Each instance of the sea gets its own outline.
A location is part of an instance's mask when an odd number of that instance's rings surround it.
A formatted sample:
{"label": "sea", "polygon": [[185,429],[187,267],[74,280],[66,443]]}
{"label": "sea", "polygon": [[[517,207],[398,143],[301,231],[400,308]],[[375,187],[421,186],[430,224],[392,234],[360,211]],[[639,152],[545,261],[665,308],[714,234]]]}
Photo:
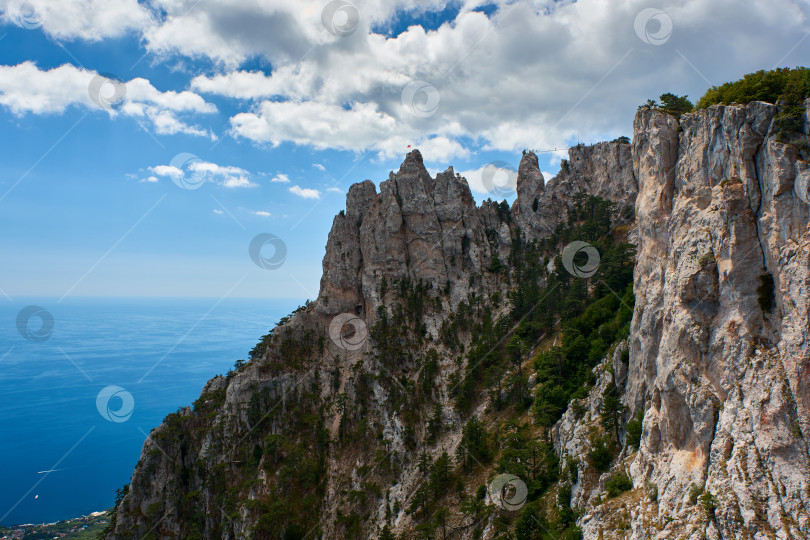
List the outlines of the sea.
{"label": "sea", "polygon": [[111,298],[0,298],[0,526],[53,522],[109,508],[114,504],[116,489],[128,484],[146,436],[168,414],[193,403],[209,378],[227,372],[237,359],[247,359],[249,350],[283,317],[303,303],[305,299]]}

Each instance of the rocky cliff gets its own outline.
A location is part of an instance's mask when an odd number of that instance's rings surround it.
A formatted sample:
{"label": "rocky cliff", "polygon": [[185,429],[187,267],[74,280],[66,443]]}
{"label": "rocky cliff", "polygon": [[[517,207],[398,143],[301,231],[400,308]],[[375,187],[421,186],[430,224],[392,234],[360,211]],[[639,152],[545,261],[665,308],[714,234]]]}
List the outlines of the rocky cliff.
{"label": "rocky cliff", "polygon": [[[754,103],[744,106],[718,106],[676,118],[655,110],[642,110],[635,116],[633,145],[618,141],[571,148],[559,175],[545,183],[534,154],[525,153],[518,169],[516,202],[475,204],[465,180],[449,169],[431,178],[415,150],[378,190],[369,180],[350,187],[344,212],[335,217],[326,247],[319,295],[262,338],[246,364],[209,382],[195,405],[172,414],[150,434],[108,538],[186,537],[191,538],[497,538],[510,532],[518,538],[539,538],[546,533],[593,538],[798,538],[810,535],[808,459],[808,275],[810,271],[808,167],[795,146],[776,142],[773,104]],[[519,506],[508,507],[490,487],[498,473],[513,473],[527,490]],[[637,246],[631,294],[622,292],[622,256],[628,241]],[[614,491],[615,479],[626,473],[633,484]],[[624,309],[633,321],[622,331]],[[638,441],[628,435],[640,423]]]}

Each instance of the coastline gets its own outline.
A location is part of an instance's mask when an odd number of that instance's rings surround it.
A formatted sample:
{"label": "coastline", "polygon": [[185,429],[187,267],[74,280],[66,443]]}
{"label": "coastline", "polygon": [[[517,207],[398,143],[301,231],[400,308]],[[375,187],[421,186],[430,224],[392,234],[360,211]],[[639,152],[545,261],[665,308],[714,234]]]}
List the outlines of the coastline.
{"label": "coastline", "polygon": [[99,511],[89,513],[90,514],[51,523],[34,524],[30,523],[13,525],[9,527],[0,527],[0,540],[24,540],[30,538],[60,538],[84,540],[95,539],[109,522],[108,516],[111,509]]}

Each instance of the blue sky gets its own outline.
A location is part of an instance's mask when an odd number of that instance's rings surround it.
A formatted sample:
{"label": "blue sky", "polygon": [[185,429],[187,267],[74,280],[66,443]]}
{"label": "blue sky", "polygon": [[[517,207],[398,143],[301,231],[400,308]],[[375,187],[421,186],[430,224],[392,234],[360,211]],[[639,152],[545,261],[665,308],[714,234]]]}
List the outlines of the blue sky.
{"label": "blue sky", "polygon": [[[185,1],[13,0],[3,4],[0,46],[0,227],[7,233],[0,237],[2,296],[166,296],[312,298],[317,294],[323,251],[333,216],[344,207],[347,186],[365,179],[383,181],[412,147],[421,149],[431,172],[453,166],[470,180],[476,199],[513,197],[508,185],[484,186],[480,172],[493,161],[501,168],[516,167],[523,148],[546,150],[630,135],[635,106],[668,90],[697,99],[708,87],[758,69],[800,65],[810,52],[808,5],[799,1],[750,2],[743,8],[731,0],[680,2],[456,2],[403,0],[380,2]],[[267,271],[255,265],[247,253],[250,240],[262,232],[277,235],[288,249],[281,267]],[[564,150],[539,154],[547,180],[557,169]],[[500,170],[497,181],[508,183],[515,175]],[[202,178],[197,190],[182,188]]]}

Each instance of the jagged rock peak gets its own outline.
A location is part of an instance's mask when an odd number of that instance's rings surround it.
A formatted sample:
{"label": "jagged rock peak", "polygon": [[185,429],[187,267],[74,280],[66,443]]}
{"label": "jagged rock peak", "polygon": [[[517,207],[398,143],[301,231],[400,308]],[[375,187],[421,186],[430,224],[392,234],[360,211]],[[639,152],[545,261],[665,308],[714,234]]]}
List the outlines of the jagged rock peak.
{"label": "jagged rock peak", "polygon": [[540,170],[537,155],[531,151],[523,153],[518,169],[517,180],[517,188],[520,192],[522,186],[525,187],[536,188],[540,190],[544,189],[545,180]]}
{"label": "jagged rock peak", "polygon": [[377,193],[375,184],[370,179],[365,181],[353,184],[349,189],[346,198],[346,215],[357,220],[362,220],[366,210]]}
{"label": "jagged rock peak", "polygon": [[400,174],[412,167],[416,167],[420,170],[424,170],[423,158],[420,151],[417,148],[407,154],[403,162],[400,167]]}

